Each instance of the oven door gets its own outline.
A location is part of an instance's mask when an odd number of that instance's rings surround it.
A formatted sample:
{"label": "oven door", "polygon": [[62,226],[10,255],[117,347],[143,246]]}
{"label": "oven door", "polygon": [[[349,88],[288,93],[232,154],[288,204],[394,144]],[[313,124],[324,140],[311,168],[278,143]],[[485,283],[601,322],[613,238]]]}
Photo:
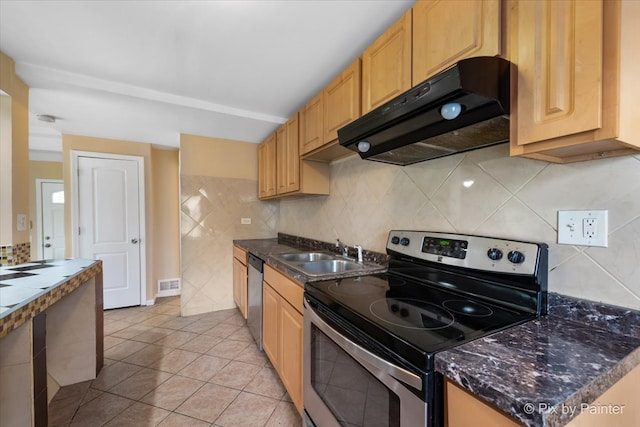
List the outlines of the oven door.
{"label": "oven door", "polygon": [[322,319],[313,306],[305,297],[304,306],[304,402],[307,425],[322,427],[347,426],[385,426],[404,427],[427,426],[428,412],[427,402],[418,395],[425,393],[425,378],[391,363],[348,339],[335,328]]}

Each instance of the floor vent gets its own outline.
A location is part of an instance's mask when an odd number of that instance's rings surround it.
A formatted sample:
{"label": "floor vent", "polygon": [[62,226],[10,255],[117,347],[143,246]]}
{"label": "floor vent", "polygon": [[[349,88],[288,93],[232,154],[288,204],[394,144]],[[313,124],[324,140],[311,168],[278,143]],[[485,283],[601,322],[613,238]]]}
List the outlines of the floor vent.
{"label": "floor vent", "polygon": [[163,297],[181,295],[181,280],[178,278],[174,279],[167,279],[158,281],[158,288],[157,297]]}

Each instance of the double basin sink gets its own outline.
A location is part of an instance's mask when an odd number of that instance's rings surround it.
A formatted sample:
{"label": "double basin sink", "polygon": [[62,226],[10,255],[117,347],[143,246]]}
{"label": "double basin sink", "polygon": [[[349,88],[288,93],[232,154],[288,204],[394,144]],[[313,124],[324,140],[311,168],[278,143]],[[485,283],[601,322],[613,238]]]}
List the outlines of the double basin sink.
{"label": "double basin sink", "polygon": [[280,261],[295,269],[300,271],[309,276],[318,276],[344,273],[354,271],[362,270],[366,268],[367,264],[361,263],[333,254],[325,252],[300,252],[296,253],[287,253],[275,255]]}

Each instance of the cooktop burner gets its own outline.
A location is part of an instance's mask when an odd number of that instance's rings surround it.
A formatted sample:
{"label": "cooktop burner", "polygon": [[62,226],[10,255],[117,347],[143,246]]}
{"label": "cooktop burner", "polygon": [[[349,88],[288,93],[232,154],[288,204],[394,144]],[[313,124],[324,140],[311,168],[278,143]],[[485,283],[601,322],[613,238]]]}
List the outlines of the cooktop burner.
{"label": "cooktop burner", "polygon": [[454,316],[447,310],[434,304],[414,299],[403,298],[399,299],[388,298],[379,300],[374,302],[370,305],[370,310],[374,316],[385,322],[391,323],[396,326],[407,328],[430,330],[445,328],[454,324]]}
{"label": "cooktop burner", "polygon": [[433,354],[534,318],[546,313],[547,245],[473,236],[411,231],[391,231],[387,243],[387,252],[390,256],[388,273],[307,283],[305,287],[306,304],[350,333],[353,338],[375,344],[384,354],[391,352],[423,370],[433,370]]}

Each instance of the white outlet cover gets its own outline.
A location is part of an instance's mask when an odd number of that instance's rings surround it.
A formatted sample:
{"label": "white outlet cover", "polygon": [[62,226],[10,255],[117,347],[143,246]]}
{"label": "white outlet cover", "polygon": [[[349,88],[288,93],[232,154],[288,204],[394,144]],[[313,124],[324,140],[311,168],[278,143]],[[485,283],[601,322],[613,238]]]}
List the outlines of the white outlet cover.
{"label": "white outlet cover", "polygon": [[241,218],[241,224],[244,225],[249,225],[253,222],[251,222],[251,218]]}
{"label": "white outlet cover", "polygon": [[[587,246],[608,247],[608,210],[575,210],[573,211],[558,211],[558,244],[565,244],[581,246]],[[584,229],[586,219],[591,219],[596,221],[594,229],[595,233],[594,237],[588,237]]]}
{"label": "white outlet cover", "polygon": [[16,227],[17,231],[26,231],[27,229],[27,215],[25,214],[17,214],[17,221]]}

